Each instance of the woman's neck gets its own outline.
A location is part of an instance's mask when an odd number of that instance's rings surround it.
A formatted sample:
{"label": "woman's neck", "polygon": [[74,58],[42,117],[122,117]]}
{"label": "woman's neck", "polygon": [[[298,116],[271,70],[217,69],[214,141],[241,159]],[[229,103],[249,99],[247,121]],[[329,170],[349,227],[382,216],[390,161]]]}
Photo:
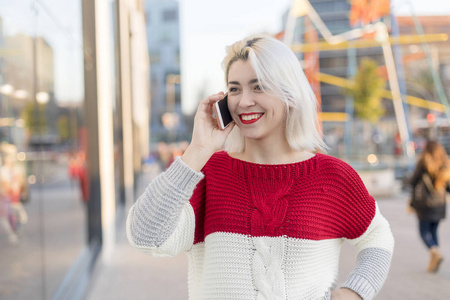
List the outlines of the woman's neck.
{"label": "woman's neck", "polygon": [[246,141],[244,151],[240,153],[233,153],[229,156],[253,163],[264,164],[285,164],[299,162],[310,158],[315,155],[311,152],[299,150],[293,150],[286,141],[285,143],[266,143],[259,141]]}

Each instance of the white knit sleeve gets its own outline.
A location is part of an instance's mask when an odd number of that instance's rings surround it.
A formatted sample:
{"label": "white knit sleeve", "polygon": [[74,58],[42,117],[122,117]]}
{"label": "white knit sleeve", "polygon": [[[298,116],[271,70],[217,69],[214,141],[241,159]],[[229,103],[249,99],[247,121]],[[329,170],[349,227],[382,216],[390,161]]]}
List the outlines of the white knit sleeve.
{"label": "white knit sleeve", "polygon": [[394,247],[394,239],[388,222],[381,214],[377,204],[375,216],[364,234],[356,239],[348,240],[356,249],[358,254],[356,267],[342,286],[350,289],[358,293],[364,300],[373,299],[381,289],[388,274]]}
{"label": "white knit sleeve", "polygon": [[156,256],[173,256],[181,252],[186,251],[192,246],[194,238],[195,224],[195,217],[194,212],[189,202],[196,186],[204,177],[203,173],[196,172],[188,166],[178,157],[166,171],[162,173],[153,180],[129,211],[126,224],[128,240],[133,247]]}

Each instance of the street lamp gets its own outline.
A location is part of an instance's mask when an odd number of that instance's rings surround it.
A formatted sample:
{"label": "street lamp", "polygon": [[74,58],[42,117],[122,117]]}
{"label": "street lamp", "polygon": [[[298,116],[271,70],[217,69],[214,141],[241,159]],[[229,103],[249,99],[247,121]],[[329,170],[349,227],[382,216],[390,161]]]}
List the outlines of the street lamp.
{"label": "street lamp", "polygon": [[13,94],[13,97],[17,99],[22,99],[22,100],[27,98],[28,96],[28,91],[21,89],[19,90],[15,90]]}
{"label": "street lamp", "polygon": [[1,94],[9,96],[10,95],[14,92],[14,87],[12,85],[8,84],[3,84],[5,85],[0,86],[0,92]]}
{"label": "street lamp", "polygon": [[44,105],[42,104],[47,104],[49,100],[49,98],[50,98],[48,93],[46,92],[38,92],[36,95],[36,99],[38,103]]}

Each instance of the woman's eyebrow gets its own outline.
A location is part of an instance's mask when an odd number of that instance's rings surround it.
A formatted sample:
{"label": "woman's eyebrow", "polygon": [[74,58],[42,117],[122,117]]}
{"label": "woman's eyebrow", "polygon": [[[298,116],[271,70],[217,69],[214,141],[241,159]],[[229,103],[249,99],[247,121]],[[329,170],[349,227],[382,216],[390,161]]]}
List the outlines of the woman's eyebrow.
{"label": "woman's eyebrow", "polygon": [[[259,81],[256,77],[255,79],[251,79],[248,83],[250,85],[256,83],[260,82]],[[228,85],[239,85],[241,84],[237,81],[230,81],[229,80]]]}

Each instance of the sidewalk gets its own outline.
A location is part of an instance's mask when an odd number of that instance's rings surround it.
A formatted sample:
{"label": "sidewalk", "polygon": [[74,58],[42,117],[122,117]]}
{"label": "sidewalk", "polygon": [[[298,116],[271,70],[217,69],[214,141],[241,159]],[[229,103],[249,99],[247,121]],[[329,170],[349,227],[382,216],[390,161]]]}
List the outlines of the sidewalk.
{"label": "sidewalk", "polygon": [[[389,221],[395,237],[396,243],[395,251],[389,276],[382,290],[375,299],[390,300],[407,299],[411,300],[450,299],[450,228],[449,213],[446,221],[441,223],[439,230],[441,247],[446,257],[438,274],[429,274],[425,272],[428,261],[428,253],[419,238],[415,216],[405,212],[406,203],[408,195],[404,193],[394,197],[378,199],[378,203],[382,213]],[[86,296],[86,300],[121,300],[125,299],[144,300],[158,300],[187,299],[187,259],[185,253],[174,258],[155,258],[137,251],[129,246],[126,237],[124,222],[118,237],[117,246],[110,261],[100,260],[97,265]],[[343,248],[341,256],[341,266],[339,282],[343,282],[354,266],[354,250],[346,244]]]}

